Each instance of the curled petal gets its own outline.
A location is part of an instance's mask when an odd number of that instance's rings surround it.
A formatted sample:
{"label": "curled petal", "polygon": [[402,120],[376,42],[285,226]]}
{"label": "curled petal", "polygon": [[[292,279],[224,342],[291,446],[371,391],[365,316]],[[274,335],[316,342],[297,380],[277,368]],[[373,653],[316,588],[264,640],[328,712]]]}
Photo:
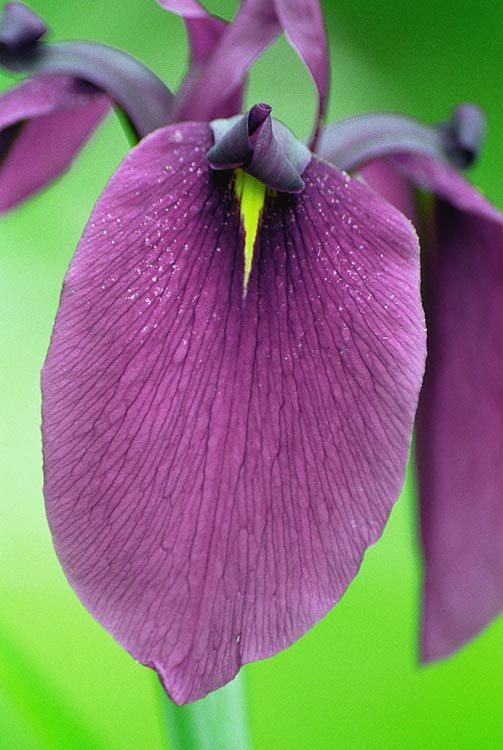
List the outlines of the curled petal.
{"label": "curled petal", "polygon": [[452,161],[460,168],[465,168],[471,165],[477,157],[484,141],[486,128],[485,115],[479,107],[470,103],[463,103],[456,107],[449,122],[445,123],[444,127],[447,137],[448,148]]}
{"label": "curled petal", "polygon": [[125,113],[138,139],[155,129],[171,122],[174,96],[156,75],[136,59],[113,47],[87,42],[67,42],[56,44],[46,44],[41,38],[46,30],[43,21],[27,7],[20,3],[7,3],[0,18],[0,65],[11,71],[27,73],[32,76],[53,75],[70,76],[79,81],[85,81],[105,93],[115,105]]}
{"label": "curled petal", "polygon": [[323,158],[341,169],[350,170],[360,169],[371,160],[404,154],[411,154],[433,158],[442,162],[449,161],[459,168],[466,168],[477,156],[483,140],[485,125],[484,116],[479,108],[470,104],[463,104],[455,108],[449,121],[438,125],[427,124],[408,116],[396,113],[377,112],[358,115],[327,126],[321,131],[315,151]]}
{"label": "curled petal", "polygon": [[108,111],[110,104],[107,98],[90,85],[65,76],[45,76],[22,83],[0,96],[0,211],[6,211],[52,181],[68,168],[78,152]]}
{"label": "curled petal", "polygon": [[419,296],[417,238],[406,220],[365,187],[314,158],[304,172],[305,190],[299,195],[266,194],[246,296],[242,297],[244,236],[233,176],[212,170],[206,156],[214,138],[208,126],[194,123],[157,130],[130,153],[99,199],[67,276],[43,377],[44,405],[43,419],[47,512],[59,556],[72,585],[91,612],[136,658],[157,670],[170,696],[179,704],[197,699],[231,679],[245,662],[270,656],[296,640],[334,605],[358,570],[365,549],[378,539],[401,487],[425,356],[424,321]]}
{"label": "curled petal", "polygon": [[172,120],[174,98],[171,92],[157,76],[139,61],[122,51],[109,46],[86,42],[64,42],[56,44],[40,44],[28,55],[9,54],[3,60],[0,54],[0,63],[14,71],[29,73],[34,76],[51,75],[63,75],[87,82],[106,94],[112,102],[126,114],[136,134],[138,139],[158,128],[165,125]]}
{"label": "curled petal", "polygon": [[278,191],[294,193],[303,190],[304,184],[301,176],[311,158],[311,154],[308,148],[295,138],[286,126],[270,117],[271,109],[269,105],[261,103],[251,108],[247,114],[226,120],[213,121],[210,125],[215,136],[215,144],[208,153],[208,158],[212,167],[219,170],[241,167],[269,187]]}

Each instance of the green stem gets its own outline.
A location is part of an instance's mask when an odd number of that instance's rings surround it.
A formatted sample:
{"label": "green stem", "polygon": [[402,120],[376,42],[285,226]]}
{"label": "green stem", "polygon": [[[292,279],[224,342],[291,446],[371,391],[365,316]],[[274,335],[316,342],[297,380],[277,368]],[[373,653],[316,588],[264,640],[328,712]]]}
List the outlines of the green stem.
{"label": "green stem", "polygon": [[166,723],[169,750],[252,750],[246,710],[246,690],[241,672],[231,683],[201,700],[185,706],[175,706],[163,692],[163,710]]}

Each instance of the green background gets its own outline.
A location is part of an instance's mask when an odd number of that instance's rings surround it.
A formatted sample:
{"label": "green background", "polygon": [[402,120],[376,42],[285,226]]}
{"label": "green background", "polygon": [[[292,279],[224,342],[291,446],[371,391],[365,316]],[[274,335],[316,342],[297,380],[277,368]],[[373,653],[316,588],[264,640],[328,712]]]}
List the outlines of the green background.
{"label": "green background", "polygon": [[[159,750],[166,746],[159,690],[153,673],[134,662],[88,615],[67,584],[55,558],[43,512],[39,422],[39,370],[46,351],[62,278],[96,197],[128,148],[116,118],[110,117],[66,176],[56,185],[0,220],[0,394],[1,398],[0,563],[0,750],[70,749]],[[337,608],[287,652],[244,669],[255,750],[393,748],[459,750],[490,750],[503,747],[503,617],[451,660],[425,668],[417,667],[416,652],[419,577],[413,483],[409,482],[379,543],[367,553],[361,572]],[[401,110],[430,121],[442,120],[457,101],[472,100],[483,106],[488,116],[487,147],[472,177],[489,198],[503,209],[503,93],[501,84],[503,3],[463,1],[331,0],[325,4],[332,55],[332,89],[329,120],[374,108]],[[58,38],[90,38],[120,46],[144,60],[174,88],[185,68],[187,53],[182,23],[149,0],[39,0],[31,5],[46,18]],[[276,116],[304,136],[311,125],[315,101],[309,78],[285,43],[280,41],[254,66],[247,102],[270,101]],[[207,2],[212,10],[229,18],[234,2]],[[10,85],[8,77],[0,77],[0,88]]]}

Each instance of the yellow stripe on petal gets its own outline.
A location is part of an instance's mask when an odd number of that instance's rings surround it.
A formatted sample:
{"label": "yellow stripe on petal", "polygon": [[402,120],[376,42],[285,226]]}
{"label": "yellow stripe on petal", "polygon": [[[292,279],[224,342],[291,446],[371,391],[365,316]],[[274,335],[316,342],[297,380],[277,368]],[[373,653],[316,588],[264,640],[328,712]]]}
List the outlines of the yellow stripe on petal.
{"label": "yellow stripe on petal", "polygon": [[266,185],[247,173],[240,169],[237,169],[235,175],[235,190],[240,206],[240,213],[245,237],[244,250],[244,269],[243,296],[246,296],[249,278],[252,266],[254,248],[260,221],[260,217],[264,206],[266,194]]}

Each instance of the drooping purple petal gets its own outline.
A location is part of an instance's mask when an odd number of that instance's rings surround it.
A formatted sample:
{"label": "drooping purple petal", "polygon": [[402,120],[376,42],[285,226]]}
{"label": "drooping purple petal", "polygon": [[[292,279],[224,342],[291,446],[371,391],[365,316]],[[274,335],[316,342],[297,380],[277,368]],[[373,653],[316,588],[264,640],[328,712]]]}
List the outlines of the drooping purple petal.
{"label": "drooping purple petal", "polygon": [[457,168],[464,169],[473,163],[481,149],[485,131],[485,117],[483,111],[476,105],[469,103],[463,103],[454,108],[450,118],[445,122],[434,124],[428,124],[409,116],[393,112],[370,112],[354,116],[326,126],[320,131],[315,150],[317,154],[337,168],[352,171],[359,170],[372,160],[404,154],[429,157],[442,162],[448,162]]}
{"label": "drooping purple petal", "polygon": [[214,169],[225,170],[240,167],[271,188],[282,192],[297,193],[304,188],[302,174],[311,159],[311,153],[307,147],[295,138],[285,125],[271,118],[271,107],[263,102],[252,107],[246,114],[227,120],[218,120],[210,123],[215,139],[215,143],[208,153],[209,162]]}
{"label": "drooping purple petal", "polygon": [[442,204],[438,206],[436,221],[437,239],[427,265],[428,363],[417,420],[417,458],[420,487],[422,539],[425,564],[421,644],[421,658],[427,661],[447,656],[481,631],[503,609],[503,470],[502,466],[503,422],[503,219],[498,222]]}
{"label": "drooping purple petal", "polygon": [[6,211],[52,181],[66,170],[89,137],[108,111],[110,104],[105,96],[89,85],[65,76],[46,76],[27,81],[9,90],[0,97],[0,211]]}
{"label": "drooping purple petal", "polygon": [[245,299],[243,295],[244,243],[239,206],[228,173],[214,173],[205,156],[214,139],[208,126],[192,123],[156,131],[129,154],[98,202],[69,270],[43,376],[45,473],[47,509],[57,551],[72,585],[91,612],[137,659],[155,668],[172,698],[179,703],[197,699],[231,679],[244,663],[269,656],[291,644],[334,605],[358,570],[364,550],[378,538],[402,484],[412,422],[424,364],[424,322],[419,296],[417,239],[405,219],[365,187],[315,158],[304,171],[305,191],[298,196],[267,194]]}
{"label": "drooping purple petal", "polygon": [[399,157],[395,162],[403,173],[421,187],[434,191],[442,200],[436,205],[435,232],[425,255],[426,303],[428,327],[428,359],[417,424],[417,458],[420,487],[422,538],[425,562],[421,648],[422,659],[426,661],[447,656],[483,629],[503,609],[503,469],[501,461],[503,438],[503,216],[458,174],[445,165],[412,157]]}
{"label": "drooping purple petal", "polygon": [[318,93],[318,110],[315,128],[315,135],[318,128],[325,115],[329,88],[329,63],[328,48],[322,12],[320,6],[319,0],[274,0],[279,19],[288,39],[308,68],[316,85]]}

